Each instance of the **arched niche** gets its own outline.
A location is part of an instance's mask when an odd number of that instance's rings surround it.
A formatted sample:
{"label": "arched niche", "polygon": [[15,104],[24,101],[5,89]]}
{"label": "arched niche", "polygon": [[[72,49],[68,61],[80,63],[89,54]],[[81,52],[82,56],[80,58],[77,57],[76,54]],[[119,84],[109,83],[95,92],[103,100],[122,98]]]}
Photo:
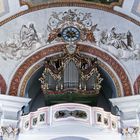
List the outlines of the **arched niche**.
{"label": "arched niche", "polygon": [[[65,44],[58,44],[53,46],[39,51],[33,55],[23,62],[17,70],[11,82],[10,91],[9,90],[10,95],[19,96],[30,97],[34,100],[30,103],[30,111],[33,111],[40,107],[45,106],[43,99],[44,98],[43,94],[37,94],[41,92],[39,79],[44,69],[43,64],[44,59],[45,60],[46,56],[48,57],[62,52],[63,51],[63,47],[65,47]],[[96,48],[92,47],[90,47],[87,45],[78,44],[79,49],[82,53],[86,53],[88,55],[92,57],[95,56],[100,60],[100,67],[102,67],[98,70],[100,71],[103,78],[105,79],[104,84],[103,83],[104,87],[102,91],[107,94],[101,94],[98,99],[98,104],[97,102],[96,106],[102,107],[109,112],[111,108],[110,103],[108,99],[123,96],[131,95],[132,93],[131,89],[131,85],[128,77],[121,65],[112,57],[106,53]],[[102,105],[101,102],[105,102]],[[38,106],[34,106],[35,103]],[[119,69],[120,71],[117,70]],[[41,104],[38,103],[40,102]]]}
{"label": "arched niche", "polygon": [[[100,94],[93,99],[97,100],[92,104],[90,104],[78,101],[78,103],[83,103],[88,105],[101,107],[105,109],[107,111],[111,111],[111,105],[108,99],[110,98],[114,98],[118,97],[117,93],[117,89],[115,84],[112,78],[106,70],[100,67],[99,66],[99,71],[101,75],[101,76],[104,80],[102,82],[102,87],[100,91]],[[42,75],[44,68],[44,66],[42,65],[38,65],[38,67],[31,77],[30,78],[27,83],[24,91],[26,94],[25,96],[33,99],[32,100],[30,103],[30,111],[34,111],[41,107],[42,107],[46,106],[44,98],[45,98],[43,93],[41,89],[41,84],[39,80],[39,79]],[[49,105],[53,105],[53,103],[50,104],[46,104]],[[63,103],[61,100],[59,103]],[[56,103],[56,102],[54,103],[55,105]]]}
{"label": "arched niche", "polygon": [[[40,60],[46,57],[47,56],[57,53],[62,52],[64,46],[66,45],[62,44],[57,44],[52,47],[46,48],[41,50],[34,54],[23,62],[19,67],[15,73],[12,79],[9,92],[8,91],[9,95],[18,96],[25,96],[24,93],[24,89],[31,75],[31,74],[27,72],[29,69],[30,68]],[[102,60],[106,63],[104,69],[106,69],[108,71],[107,69],[112,69],[112,71],[107,73],[109,73],[109,75],[112,75],[112,80],[113,78],[113,73],[115,73],[114,75],[118,75],[117,76],[116,80],[113,80],[115,84],[115,81],[120,81],[118,82],[122,87],[123,90],[118,91],[118,96],[127,96],[132,95],[132,87],[127,74],[126,73],[124,68],[112,57],[105,52],[102,52],[102,51],[98,49],[93,47],[88,47],[90,46],[86,45],[79,44],[78,46],[81,52],[84,52],[90,54],[88,55],[93,55]],[[117,88],[119,85],[118,83],[116,86]],[[25,76],[28,75],[28,77]],[[122,93],[119,92],[121,91]],[[34,69],[33,71],[35,71]],[[117,80],[118,79],[120,80]]]}

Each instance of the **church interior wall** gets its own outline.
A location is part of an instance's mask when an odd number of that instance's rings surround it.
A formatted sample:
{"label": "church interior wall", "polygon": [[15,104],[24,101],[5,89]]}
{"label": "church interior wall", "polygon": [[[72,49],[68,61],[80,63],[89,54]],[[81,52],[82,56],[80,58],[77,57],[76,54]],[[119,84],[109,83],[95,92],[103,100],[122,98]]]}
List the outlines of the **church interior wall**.
{"label": "church interior wall", "polygon": [[[0,0],[1,4],[0,11],[0,126],[3,126],[4,131],[10,129],[14,137],[18,130],[11,127],[19,126],[19,117],[22,116],[24,126],[21,127],[27,131],[27,132],[20,134],[19,140],[26,139],[43,139],[48,138],[48,140],[71,139],[81,140],[92,139],[99,139],[118,140],[123,139],[138,140],[139,127],[140,121],[139,102],[140,98],[139,95],[134,95],[140,93],[140,41],[140,11],[138,7],[140,4],[140,0],[119,0],[120,5],[112,6],[104,6],[100,3],[83,5],[83,0],[76,0],[76,4],[71,4],[68,2],[62,0],[61,5],[57,2],[49,6],[48,2],[45,4],[33,6],[23,0]],[[98,95],[98,101],[95,107],[85,106],[81,104],[64,104],[43,108],[42,107],[46,106],[44,99],[45,98],[41,88],[39,79],[43,73],[45,57],[58,54],[62,51],[62,47],[66,46],[67,41],[63,38],[59,38],[59,33],[52,41],[49,37],[55,32],[55,36],[60,27],[62,29],[63,22],[68,20],[72,17],[65,16],[68,14],[76,17],[74,24],[79,29],[82,24],[81,30],[86,28],[86,34],[92,34],[95,40],[89,40],[92,38],[80,39],[78,41],[77,46],[83,48],[83,54],[98,58],[97,52],[101,54],[106,54],[106,59],[103,57],[99,57],[99,61],[102,63],[99,70],[104,79],[103,83],[104,87],[101,91],[103,94]],[[84,110],[89,116],[84,121],[71,115],[73,112],[72,107],[76,107]],[[63,106],[66,111],[68,111],[68,118],[63,118],[59,119],[55,118],[55,111],[60,111]],[[109,119],[112,119],[110,123],[106,127],[103,118],[99,118],[104,122],[99,123],[97,117],[101,113],[105,117],[109,115]],[[46,111],[45,125],[40,125],[40,117],[42,112]],[[69,126],[69,121],[71,124],[71,117],[76,125],[78,119],[80,123],[76,126]],[[37,130],[33,124],[33,120],[37,115]],[[8,96],[11,91],[17,91],[12,96]],[[120,122],[116,126],[112,123],[114,118],[116,122]],[[120,75],[115,68],[116,64],[120,70]],[[128,86],[129,94],[125,93],[127,90],[126,83]],[[11,137],[7,137],[3,140],[11,140]],[[79,133],[74,129],[82,129]],[[56,136],[52,134],[55,130]],[[85,14],[85,19],[81,20]],[[94,135],[89,135],[94,131]],[[82,121],[86,124],[81,125]],[[24,96],[22,97],[14,97],[14,96]],[[123,138],[123,136],[128,136],[127,138]],[[107,67],[102,69],[101,66]],[[88,48],[91,52],[87,52]],[[112,62],[110,66],[108,62]],[[117,116],[110,115],[112,113]],[[121,94],[116,91],[121,91]],[[66,128],[68,124],[69,129]],[[1,94],[7,94],[5,96]],[[69,19],[64,19],[64,17]]]}
{"label": "church interior wall", "polygon": [[[63,9],[55,8],[44,9],[42,10],[32,12],[28,14],[23,15],[7,23],[0,27],[1,33],[3,33],[6,35],[1,34],[1,43],[7,42],[8,43],[12,42],[16,42],[21,30],[22,25],[26,25],[28,27],[30,23],[34,24],[36,29],[39,36],[39,37],[43,36],[45,30],[47,32],[46,35],[46,39],[48,34],[47,27],[48,22],[49,18],[54,10],[56,10],[59,14],[59,12],[67,10],[68,7],[63,7]],[[90,12],[92,16],[92,20],[93,24],[97,24],[97,27],[101,30],[111,30],[112,27],[115,27],[118,33],[125,33],[129,30],[132,34],[134,39],[135,44],[139,45],[139,26],[123,18],[113,14],[103,11],[96,9],[92,9],[84,8],[80,11],[85,12],[87,11]],[[23,57],[20,59],[17,58],[17,60],[6,58],[12,56],[7,56],[10,54],[1,54],[4,56],[0,57],[2,65],[1,72],[6,81],[7,84],[9,84],[11,79],[14,74],[16,69],[14,68],[19,67],[19,66],[26,58],[27,57]],[[116,58],[122,63],[122,64],[128,72],[131,78],[133,84],[140,72],[139,68],[133,69],[130,68],[133,66],[138,66],[140,62],[138,58],[138,60],[127,60],[127,58],[121,59]],[[77,10],[81,8],[78,7],[69,7],[69,9]],[[96,36],[98,41],[98,36],[99,32],[95,32],[95,36]],[[38,46],[36,47],[42,48],[43,44],[38,44]],[[34,51],[35,52],[36,52],[38,48],[34,49],[34,47],[30,54]],[[43,18],[41,17],[45,17],[45,19]],[[97,47],[99,47],[98,44]],[[7,67],[4,66],[6,65]]]}

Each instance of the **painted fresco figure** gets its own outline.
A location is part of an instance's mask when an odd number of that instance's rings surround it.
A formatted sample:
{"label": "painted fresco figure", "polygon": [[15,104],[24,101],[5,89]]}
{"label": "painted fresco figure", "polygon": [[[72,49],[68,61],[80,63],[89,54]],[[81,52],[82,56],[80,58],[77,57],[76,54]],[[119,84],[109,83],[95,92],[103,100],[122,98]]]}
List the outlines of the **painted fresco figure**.
{"label": "painted fresco figure", "polygon": [[128,47],[124,40],[125,38],[126,40],[126,34],[124,33],[116,33],[116,29],[117,28],[113,27],[110,32],[107,33],[107,39],[108,45],[111,45],[118,49],[119,48],[128,49]]}
{"label": "painted fresco figure", "polygon": [[[132,33],[129,31],[126,33],[116,33],[116,28],[114,27],[109,31],[102,31],[101,33],[101,37],[99,42],[100,46],[102,43],[102,47],[116,56],[120,58],[128,60],[129,59],[139,59],[140,57],[140,53],[139,44],[134,44],[133,37]],[[114,47],[111,47],[112,46]]]}
{"label": "painted fresco figure", "polygon": [[26,48],[30,47],[33,43],[35,40],[35,42],[39,41],[37,33],[34,27],[34,24],[30,24],[29,27],[29,28],[25,25],[22,26],[20,33],[20,39],[22,43],[22,47],[25,48]]}
{"label": "painted fresco figure", "polygon": [[29,26],[30,38],[31,40],[35,41],[39,41],[39,40],[36,29],[35,30],[34,24],[31,23]]}
{"label": "painted fresco figure", "polygon": [[103,31],[101,34],[102,37],[101,38],[100,42],[103,44],[114,46],[116,49],[120,49],[118,48],[122,49],[127,50],[127,49],[132,50],[134,46],[133,37],[130,31],[129,31],[126,33],[116,33],[116,28],[114,27],[109,31]]}

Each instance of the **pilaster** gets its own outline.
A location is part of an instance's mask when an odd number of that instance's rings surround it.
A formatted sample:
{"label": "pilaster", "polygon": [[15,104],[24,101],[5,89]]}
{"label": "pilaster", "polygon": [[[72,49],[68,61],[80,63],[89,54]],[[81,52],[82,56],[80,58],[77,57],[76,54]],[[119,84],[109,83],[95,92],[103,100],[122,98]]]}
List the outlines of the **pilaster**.
{"label": "pilaster", "polygon": [[122,139],[125,140],[138,140],[139,138],[140,121],[140,115],[139,117],[140,111],[140,95],[136,95],[132,96],[122,97],[111,99],[109,100],[112,102],[113,106],[117,106],[119,108],[120,114],[120,118],[121,126],[120,131],[122,134]]}
{"label": "pilaster", "polygon": [[1,95],[0,93],[0,119],[1,135],[2,135],[4,140],[12,140],[16,139],[16,135],[18,134],[19,128],[18,130],[19,120],[20,115],[21,117],[22,111],[22,107],[28,104],[30,100],[29,98],[18,97],[6,95]]}

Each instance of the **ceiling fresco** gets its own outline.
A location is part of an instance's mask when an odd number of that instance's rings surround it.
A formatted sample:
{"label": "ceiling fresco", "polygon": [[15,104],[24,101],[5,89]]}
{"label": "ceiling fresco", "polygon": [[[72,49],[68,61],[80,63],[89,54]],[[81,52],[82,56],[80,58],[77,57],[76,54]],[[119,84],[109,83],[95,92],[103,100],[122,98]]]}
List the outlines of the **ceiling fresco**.
{"label": "ceiling fresco", "polygon": [[[21,3],[25,4],[23,3],[25,3],[31,6],[32,7],[33,6],[45,4],[57,2],[61,3],[62,2],[71,2],[67,0],[60,0],[62,1],[58,0],[21,0]],[[76,1],[72,0],[70,1],[73,2],[89,2],[103,4],[108,5],[116,3],[114,4],[116,5],[121,5],[122,0],[74,0]]]}
{"label": "ceiling fresco", "polygon": [[26,2],[33,5],[37,5],[47,3],[49,3],[47,2],[52,0],[21,0],[21,2]]}
{"label": "ceiling fresco", "polygon": [[82,0],[85,1],[93,2],[97,3],[110,4],[115,2],[119,2],[119,0]]}

